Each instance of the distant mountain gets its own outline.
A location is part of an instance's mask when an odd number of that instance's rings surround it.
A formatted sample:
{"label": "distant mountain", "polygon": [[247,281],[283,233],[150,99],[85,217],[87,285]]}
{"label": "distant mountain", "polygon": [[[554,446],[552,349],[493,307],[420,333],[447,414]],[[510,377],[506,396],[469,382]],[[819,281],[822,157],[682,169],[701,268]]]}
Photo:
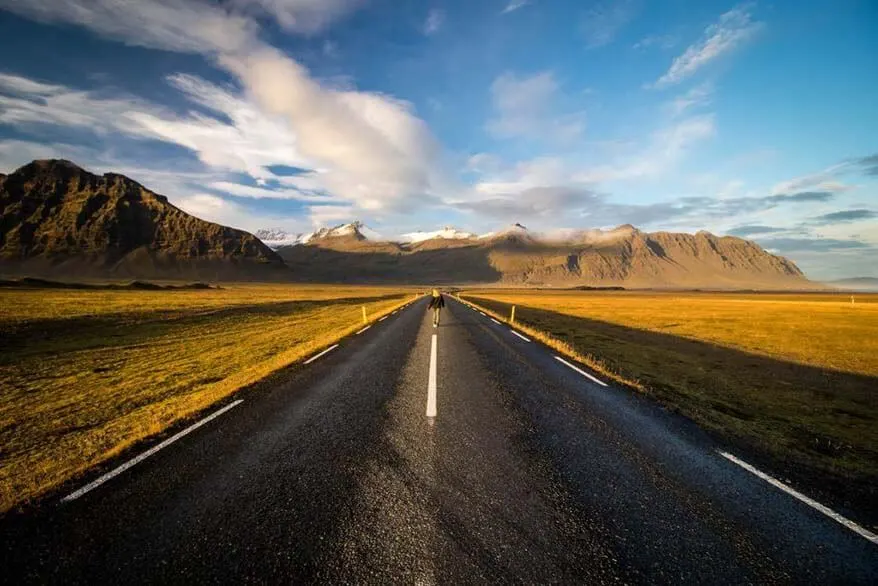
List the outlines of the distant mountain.
{"label": "distant mountain", "polygon": [[434,232],[417,232],[414,239],[407,235],[399,242],[366,239],[356,223],[331,228],[303,244],[278,247],[278,252],[299,277],[308,280],[338,282],[495,283],[513,286],[618,286],[631,288],[797,289],[822,287],[806,279],[793,261],[766,252],[753,242],[734,237],[719,237],[703,231],[693,235],[666,232],[646,233],[628,224],[611,230],[578,230],[541,234],[532,233],[521,224],[479,236],[448,228]]}
{"label": "distant mountain", "polygon": [[853,277],[855,278],[850,278],[824,282],[827,285],[835,288],[848,289],[858,291],[878,291],[878,278],[870,277]]}
{"label": "distant mountain", "polygon": [[469,240],[479,238],[476,234],[459,230],[449,226],[447,226],[439,230],[426,232],[422,231],[418,231],[404,234],[400,237],[402,242],[416,243],[434,239],[445,240]]}
{"label": "distant mountain", "polygon": [[278,228],[272,229],[261,229],[254,232],[254,236],[271,248],[275,249],[281,246],[287,246],[304,243],[309,235],[303,234],[294,234]]}
{"label": "distant mountain", "polygon": [[220,279],[271,279],[289,277],[283,261],[276,253],[251,234],[196,218],[171,205],[166,198],[119,174],[95,175],[66,160],[39,160],[24,166],[7,176],[0,174],[0,273],[73,278],[86,277]]}

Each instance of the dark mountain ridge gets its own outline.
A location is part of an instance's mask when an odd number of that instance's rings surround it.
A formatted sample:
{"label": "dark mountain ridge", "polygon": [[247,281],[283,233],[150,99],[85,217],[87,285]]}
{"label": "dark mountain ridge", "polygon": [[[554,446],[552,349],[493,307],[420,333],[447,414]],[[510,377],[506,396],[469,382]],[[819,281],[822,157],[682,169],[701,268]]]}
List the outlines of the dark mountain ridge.
{"label": "dark mountain ridge", "polygon": [[283,262],[277,254],[249,233],[195,218],[169,203],[167,198],[120,174],[95,175],[66,160],[39,160],[24,166],[7,176],[0,176],[0,261],[3,273],[59,276],[228,279],[233,278],[275,278],[286,275]]}

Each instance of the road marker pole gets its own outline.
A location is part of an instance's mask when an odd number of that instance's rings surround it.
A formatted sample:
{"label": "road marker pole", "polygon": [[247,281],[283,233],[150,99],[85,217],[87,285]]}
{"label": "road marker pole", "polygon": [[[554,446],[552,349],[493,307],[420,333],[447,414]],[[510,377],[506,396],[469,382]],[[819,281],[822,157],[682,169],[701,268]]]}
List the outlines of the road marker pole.
{"label": "road marker pole", "polygon": [[513,324],[514,324],[515,320],[515,307],[513,304],[511,311],[510,323]]}
{"label": "road marker pole", "polygon": [[362,315],[364,324],[367,324],[368,322],[366,310],[365,305],[363,305],[362,308]]}

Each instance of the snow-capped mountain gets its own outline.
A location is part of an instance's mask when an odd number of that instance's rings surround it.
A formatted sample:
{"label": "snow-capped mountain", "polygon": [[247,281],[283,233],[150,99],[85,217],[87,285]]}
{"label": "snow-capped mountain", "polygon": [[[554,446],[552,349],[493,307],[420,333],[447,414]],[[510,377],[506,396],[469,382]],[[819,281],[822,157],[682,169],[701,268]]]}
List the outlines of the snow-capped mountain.
{"label": "snow-capped mountain", "polygon": [[306,242],[310,234],[294,234],[279,228],[263,229],[258,230],[253,234],[261,241],[272,249],[276,249],[283,246],[292,246]]}
{"label": "snow-capped mountain", "polygon": [[326,238],[347,237],[353,237],[359,240],[381,240],[382,236],[358,220],[353,222],[332,227],[322,228],[309,235],[305,242],[316,239]]}
{"label": "snow-capped mountain", "polygon": [[514,224],[502,230],[494,231],[478,236],[479,239],[489,239],[509,236],[530,237],[530,233],[526,227],[519,223],[514,223]]}
{"label": "snow-capped mountain", "polygon": [[459,230],[449,226],[447,226],[442,229],[430,232],[419,231],[408,233],[401,235],[402,242],[416,243],[434,239],[444,239],[453,240],[474,239],[478,237],[476,234]]}

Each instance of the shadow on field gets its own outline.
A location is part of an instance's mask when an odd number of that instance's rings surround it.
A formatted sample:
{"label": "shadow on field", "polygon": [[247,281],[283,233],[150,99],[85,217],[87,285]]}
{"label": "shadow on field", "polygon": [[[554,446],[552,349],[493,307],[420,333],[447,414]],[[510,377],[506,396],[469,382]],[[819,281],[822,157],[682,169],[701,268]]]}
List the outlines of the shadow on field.
{"label": "shadow on field", "polygon": [[[745,452],[750,459],[763,465],[837,505],[858,511],[869,523],[878,524],[878,377],[841,372],[789,362],[669,334],[642,330],[518,305],[515,319],[574,346],[579,352],[593,356],[611,370],[646,385],[649,395],[670,409],[692,419],[719,438]],[[473,297],[472,300],[508,316],[508,304]]]}
{"label": "shadow on field", "polygon": [[184,332],[190,327],[210,322],[229,324],[229,319],[245,321],[253,316],[268,317],[282,317],[320,307],[329,309],[336,308],[350,312],[352,323],[360,319],[359,306],[386,299],[399,298],[398,294],[376,297],[357,297],[321,300],[303,300],[272,302],[219,308],[179,309],[162,309],[150,311],[113,313],[55,319],[44,319],[13,323],[0,323],[0,364],[10,363],[29,355],[148,343],[150,340],[178,332]]}

